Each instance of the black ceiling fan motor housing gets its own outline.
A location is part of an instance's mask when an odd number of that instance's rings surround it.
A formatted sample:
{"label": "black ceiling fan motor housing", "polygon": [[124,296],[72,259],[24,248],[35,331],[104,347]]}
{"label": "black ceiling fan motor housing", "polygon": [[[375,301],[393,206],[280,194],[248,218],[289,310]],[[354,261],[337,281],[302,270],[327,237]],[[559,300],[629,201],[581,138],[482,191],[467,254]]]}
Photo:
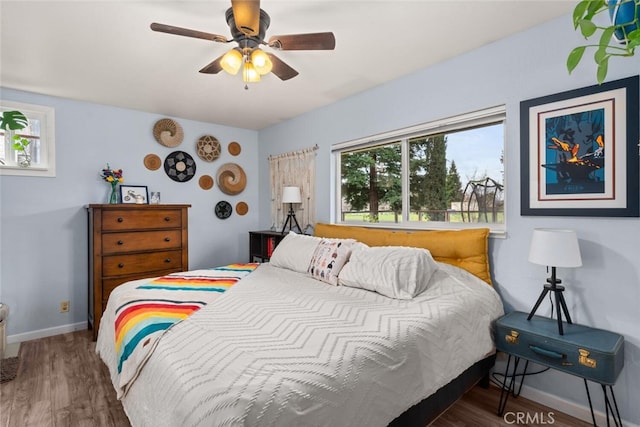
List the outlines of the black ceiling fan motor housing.
{"label": "black ceiling fan motor housing", "polygon": [[267,30],[270,24],[270,17],[264,10],[260,9],[260,24],[259,31],[257,36],[248,36],[239,30],[236,25],[233,13],[233,9],[229,8],[225,13],[226,21],[230,28],[234,41],[238,42],[241,48],[250,48],[252,49],[258,47],[263,41]]}

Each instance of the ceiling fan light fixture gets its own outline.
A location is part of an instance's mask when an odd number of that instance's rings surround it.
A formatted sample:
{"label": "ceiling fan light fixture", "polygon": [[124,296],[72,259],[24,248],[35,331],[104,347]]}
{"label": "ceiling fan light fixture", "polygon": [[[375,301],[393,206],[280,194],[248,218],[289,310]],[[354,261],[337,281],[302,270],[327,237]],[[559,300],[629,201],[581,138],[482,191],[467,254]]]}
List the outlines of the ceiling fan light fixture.
{"label": "ceiling fan light fixture", "polygon": [[270,73],[273,67],[272,61],[266,53],[260,49],[255,49],[251,55],[251,62],[256,70],[260,75],[264,75]]}
{"label": "ceiling fan light fixture", "polygon": [[243,56],[241,52],[236,49],[232,49],[225,54],[222,58],[220,64],[223,70],[232,75],[236,75],[242,66],[243,62]]}
{"label": "ceiling fan light fixture", "polygon": [[258,82],[262,79],[260,75],[254,66],[251,62],[246,61],[244,64],[242,74],[243,82],[248,83],[253,83]]}
{"label": "ceiling fan light fixture", "polygon": [[159,32],[223,43],[235,42],[238,46],[221,55],[201,69],[199,73],[210,74],[218,74],[223,70],[229,74],[236,75],[242,69],[243,81],[247,83],[261,81],[261,76],[271,73],[284,82],[295,77],[300,73],[272,53],[265,52],[259,47],[266,46],[279,50],[290,51],[309,50],[333,50],[335,46],[335,35],[331,32],[288,34],[271,36],[266,43],[265,34],[271,23],[271,18],[265,11],[260,8],[260,0],[231,0],[231,7],[225,11],[225,18],[231,32],[232,38],[228,38],[221,35],[163,24],[155,22],[150,25],[151,30]]}

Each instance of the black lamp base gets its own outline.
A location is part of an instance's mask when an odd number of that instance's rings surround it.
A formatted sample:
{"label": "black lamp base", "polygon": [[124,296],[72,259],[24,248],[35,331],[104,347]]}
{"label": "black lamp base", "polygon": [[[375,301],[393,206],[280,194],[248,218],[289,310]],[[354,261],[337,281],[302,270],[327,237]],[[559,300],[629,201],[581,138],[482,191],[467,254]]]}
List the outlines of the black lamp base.
{"label": "black lamp base", "polygon": [[294,222],[297,228],[301,233],[301,229],[299,225],[295,216],[295,212],[293,209],[292,203],[289,203],[290,206],[287,218],[284,224],[282,229],[281,234],[284,234],[288,223],[289,225],[289,230],[293,229]]}
{"label": "black lamp base", "polygon": [[547,279],[548,284],[545,284],[543,290],[540,295],[528,317],[527,320],[531,320],[531,319],[548,293],[553,292],[555,296],[555,304],[557,316],[558,328],[559,334],[563,335],[562,315],[564,315],[568,324],[573,324],[563,295],[564,287],[557,284],[561,283],[561,279],[556,279],[556,268],[552,266],[552,276]]}

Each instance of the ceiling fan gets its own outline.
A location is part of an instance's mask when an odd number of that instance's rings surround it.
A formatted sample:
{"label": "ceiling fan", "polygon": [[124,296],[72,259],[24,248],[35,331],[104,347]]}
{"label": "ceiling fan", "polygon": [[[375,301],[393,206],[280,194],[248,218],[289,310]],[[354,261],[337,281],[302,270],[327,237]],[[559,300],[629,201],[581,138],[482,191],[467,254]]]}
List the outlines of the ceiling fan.
{"label": "ceiling fan", "polygon": [[225,53],[201,69],[200,73],[216,74],[223,70],[234,75],[241,69],[244,83],[260,81],[260,76],[271,72],[284,81],[297,76],[298,72],[275,55],[262,50],[260,46],[266,46],[278,50],[333,50],[335,46],[335,38],[332,32],[280,35],[272,36],[265,42],[265,35],[270,23],[270,16],[260,8],[260,0],[231,0],[231,7],[225,13],[227,23],[230,27],[232,38],[228,39],[220,35],[153,22],[150,26],[151,30],[155,31],[207,40],[220,43],[236,42],[238,46]]}

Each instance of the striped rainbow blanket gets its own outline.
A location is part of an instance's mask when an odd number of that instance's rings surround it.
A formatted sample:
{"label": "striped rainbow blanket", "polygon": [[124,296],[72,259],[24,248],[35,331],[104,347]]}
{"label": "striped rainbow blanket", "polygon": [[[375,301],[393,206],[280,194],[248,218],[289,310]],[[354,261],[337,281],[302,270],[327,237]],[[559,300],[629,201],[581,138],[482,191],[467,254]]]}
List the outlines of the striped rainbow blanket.
{"label": "striped rainbow blanket", "polygon": [[116,305],[115,318],[115,345],[118,362],[118,398],[122,397],[126,392],[128,386],[137,376],[142,367],[155,348],[162,335],[172,327],[212,301],[240,280],[256,269],[258,264],[232,264],[217,268],[176,273],[154,279],[137,287],[130,292],[120,297]]}

